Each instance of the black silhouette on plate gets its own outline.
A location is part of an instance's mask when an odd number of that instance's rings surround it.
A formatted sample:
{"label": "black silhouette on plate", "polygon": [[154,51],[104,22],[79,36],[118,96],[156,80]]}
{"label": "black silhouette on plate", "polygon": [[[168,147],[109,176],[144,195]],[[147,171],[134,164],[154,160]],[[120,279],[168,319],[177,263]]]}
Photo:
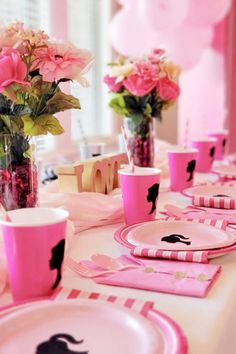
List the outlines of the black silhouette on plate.
{"label": "black silhouette on plate", "polygon": [[149,215],[153,213],[156,209],[156,200],[158,196],[159,192],[159,184],[155,183],[157,184],[154,184],[149,188],[148,189],[147,201],[150,202],[152,202],[152,207],[149,213]]}
{"label": "black silhouette on plate", "polygon": [[222,194],[216,194],[218,195],[213,195],[213,197],[223,197],[230,198],[230,196]]}
{"label": "black silhouette on plate", "polygon": [[182,239],[186,240],[190,239],[189,238],[179,234],[170,234],[170,235],[162,237],[161,240],[162,241],[164,241],[170,243],[175,243],[180,242],[178,243],[183,243],[188,246],[189,245],[191,244],[191,241],[182,241]]}
{"label": "black silhouette on plate", "polygon": [[42,343],[37,346],[36,350],[36,354],[88,354],[88,351],[73,351],[68,348],[68,343],[67,345],[66,341],[73,344],[82,344],[83,340],[78,341],[74,339],[71,335],[65,334],[55,334],[47,341]]}
{"label": "black silhouette on plate", "polygon": [[190,174],[188,179],[187,180],[188,182],[192,180],[193,178],[193,173],[195,169],[196,164],[196,160],[191,160],[188,164],[187,168],[187,172]]}
{"label": "black silhouette on plate", "polygon": [[215,147],[212,147],[210,150],[210,157],[212,158],[212,162],[213,162],[215,153]]}
{"label": "black silhouette on plate", "polygon": [[58,285],[61,279],[61,268],[64,257],[65,239],[61,239],[58,244],[54,247],[51,250],[52,255],[50,260],[49,261],[49,265],[51,270],[57,269],[57,277],[55,282],[53,286],[52,285],[52,289],[55,289]]}

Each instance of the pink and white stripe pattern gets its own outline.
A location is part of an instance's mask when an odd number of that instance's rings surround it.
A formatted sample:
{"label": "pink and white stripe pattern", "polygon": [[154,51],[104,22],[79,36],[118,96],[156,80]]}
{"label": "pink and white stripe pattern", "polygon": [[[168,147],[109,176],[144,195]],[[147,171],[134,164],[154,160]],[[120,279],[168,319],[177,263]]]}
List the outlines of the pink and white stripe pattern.
{"label": "pink and white stripe pattern", "polygon": [[130,298],[122,298],[112,295],[108,295],[102,294],[95,292],[89,292],[76,289],[69,289],[61,287],[59,287],[54,293],[52,297],[50,298],[53,300],[76,299],[91,299],[96,300],[105,301],[123,306],[128,307],[126,308],[132,309],[140,313],[145,316],[149,310],[153,308],[154,304],[154,302],[150,301],[144,301],[136,299]]}
{"label": "pink and white stripe pattern", "polygon": [[[230,190],[234,191],[236,187],[236,185],[235,181],[230,182],[224,181],[220,181],[222,182],[216,182],[207,184],[203,183],[199,185],[207,187],[209,185],[210,187],[214,186],[219,187],[227,187],[228,189],[228,193],[222,193],[227,195],[229,192],[229,197],[211,196],[197,194],[190,194],[188,190],[189,189],[184,190],[182,193],[186,196],[191,198],[192,200],[192,204],[196,206],[201,206],[222,209],[236,209],[236,199],[231,196],[230,195]],[[233,196],[236,193],[232,193]]]}
{"label": "pink and white stripe pattern", "polygon": [[[118,242],[127,247],[131,249],[131,253],[133,256],[140,257],[156,258],[167,259],[190,262],[208,263],[210,258],[220,254],[223,254],[234,251],[236,250],[236,243],[230,246],[225,247],[214,250],[190,251],[178,251],[164,250],[160,250],[153,248],[146,248],[138,246],[134,246],[129,243],[126,238],[127,233],[125,231],[126,227],[124,227],[115,232],[115,238]],[[185,221],[201,223],[219,228],[225,230],[229,222],[221,219],[216,220],[208,219],[194,219],[186,218]],[[182,220],[179,218],[168,218],[165,220],[178,220]],[[230,231],[236,234],[231,228]]]}
{"label": "pink and white stripe pattern", "polygon": [[212,197],[197,195],[196,195],[192,197],[192,204],[196,206],[202,206],[221,209],[236,209],[236,200],[232,198],[222,197]]}

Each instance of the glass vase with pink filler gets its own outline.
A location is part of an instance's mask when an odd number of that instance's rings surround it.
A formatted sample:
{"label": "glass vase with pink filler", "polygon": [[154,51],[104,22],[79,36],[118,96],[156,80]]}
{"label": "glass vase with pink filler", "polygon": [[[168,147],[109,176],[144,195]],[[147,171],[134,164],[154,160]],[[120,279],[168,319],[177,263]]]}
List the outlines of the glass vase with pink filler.
{"label": "glass vase with pink filler", "polygon": [[135,165],[143,167],[153,167],[154,163],[154,136],[153,119],[161,120],[162,112],[175,102],[181,92],[177,82],[180,71],[179,66],[171,62],[166,59],[165,52],[161,49],[156,49],[149,55],[138,58],[124,57],[119,57],[113,62],[109,64],[109,74],[104,77],[104,81],[107,85],[111,94],[110,106],[115,112],[124,117],[124,129],[126,134],[128,145],[130,151]]}
{"label": "glass vase with pink filler", "polygon": [[35,145],[33,141],[35,136],[51,134],[56,135],[62,134],[64,130],[55,114],[70,109],[80,109],[80,101],[76,98],[63,92],[60,83],[68,81],[76,81],[85,87],[89,84],[83,75],[88,71],[93,60],[90,52],[76,47],[70,43],[64,43],[50,39],[44,31],[25,28],[24,24],[20,22],[15,22],[0,28],[0,202],[7,210],[37,206],[38,176],[37,165],[35,157]]}

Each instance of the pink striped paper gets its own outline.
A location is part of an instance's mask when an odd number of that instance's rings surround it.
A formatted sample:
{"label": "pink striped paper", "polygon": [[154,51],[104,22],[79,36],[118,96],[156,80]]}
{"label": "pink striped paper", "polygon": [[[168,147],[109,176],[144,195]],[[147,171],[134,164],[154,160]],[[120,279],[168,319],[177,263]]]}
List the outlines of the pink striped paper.
{"label": "pink striped paper", "polygon": [[144,301],[132,298],[121,298],[114,295],[106,295],[95,292],[89,292],[76,289],[69,289],[61,287],[60,288],[56,290],[56,291],[51,298],[51,299],[55,300],[74,299],[78,298],[79,299],[89,299],[100,300],[109,302],[121,305],[134,310],[140,313],[145,316],[149,310],[153,308],[154,304],[154,302],[150,301]]}
{"label": "pink striped paper", "polygon": [[[229,209],[236,209],[236,199],[235,199],[231,197],[221,197],[202,195],[196,193],[195,195],[193,191],[190,191],[195,188],[194,187],[192,188],[186,189],[181,193],[190,198],[192,199],[192,204],[196,206],[203,206],[212,208]],[[223,181],[219,182],[218,182],[206,184],[200,184],[201,186],[208,187],[206,186],[212,187],[210,186],[222,187],[226,186],[230,188],[234,188],[231,190],[235,190],[236,186],[236,185],[235,181],[230,182]],[[199,186],[194,186],[197,187]]]}
{"label": "pink striped paper", "polygon": [[236,200],[231,198],[221,197],[208,197],[206,196],[196,195],[192,197],[192,204],[196,206],[202,206],[214,208],[227,209],[236,209]]}
{"label": "pink striped paper", "polygon": [[[142,257],[168,259],[190,262],[208,263],[210,258],[214,257],[218,255],[225,254],[236,250],[236,243],[230,246],[224,247],[218,249],[212,250],[190,251],[177,251],[163,250],[159,250],[155,248],[146,248],[138,246],[133,246],[128,242],[126,237],[129,231],[138,225],[133,225],[129,227],[123,227],[116,231],[114,236],[116,241],[126,247],[130,248],[130,252],[133,256]],[[195,222],[213,226],[225,230],[228,224],[228,222],[222,219],[218,220],[206,219],[191,219],[187,218],[183,220],[194,223]],[[181,220],[180,218],[168,218],[165,220]],[[234,231],[231,229],[229,230],[232,232]]]}

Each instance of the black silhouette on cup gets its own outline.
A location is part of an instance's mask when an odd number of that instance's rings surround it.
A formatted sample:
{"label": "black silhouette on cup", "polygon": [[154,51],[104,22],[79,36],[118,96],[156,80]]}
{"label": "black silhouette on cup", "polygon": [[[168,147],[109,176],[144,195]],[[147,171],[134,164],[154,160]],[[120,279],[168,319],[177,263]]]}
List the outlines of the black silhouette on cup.
{"label": "black silhouette on cup", "polygon": [[83,340],[78,341],[74,339],[71,335],[65,334],[55,334],[47,341],[42,343],[37,346],[36,350],[36,354],[87,354],[90,352],[86,351],[73,351],[68,348],[68,343],[67,345],[66,341],[73,344],[82,344]]}
{"label": "black silhouette on cup", "polygon": [[152,203],[152,206],[150,211],[149,214],[150,216],[156,209],[156,200],[158,196],[159,192],[159,184],[156,183],[154,184],[149,188],[148,189],[147,201]]}
{"label": "black silhouette on cup", "polygon": [[184,236],[180,234],[170,234],[170,235],[162,237],[161,240],[162,241],[164,241],[170,243],[184,243],[186,245],[190,245],[191,243],[191,241],[181,241],[184,240],[188,240],[189,238]]}
{"label": "black silhouette on cup", "polygon": [[193,173],[195,169],[196,164],[196,160],[191,160],[188,164],[187,168],[187,172],[190,174],[188,180],[187,178],[187,182],[191,181],[193,178]]}
{"label": "black silhouette on cup", "polygon": [[212,159],[211,163],[212,162],[213,163],[215,152],[215,147],[212,147],[210,150],[210,156]]}
{"label": "black silhouette on cup", "polygon": [[225,152],[226,140],[226,139],[225,137],[222,141],[223,153]]}
{"label": "black silhouette on cup", "polygon": [[65,241],[65,239],[61,239],[58,244],[51,249],[51,251],[52,255],[50,260],[49,261],[49,265],[51,270],[57,269],[57,275],[56,280],[53,286],[52,287],[53,290],[57,287],[60,282],[61,278],[61,268],[64,257]]}

